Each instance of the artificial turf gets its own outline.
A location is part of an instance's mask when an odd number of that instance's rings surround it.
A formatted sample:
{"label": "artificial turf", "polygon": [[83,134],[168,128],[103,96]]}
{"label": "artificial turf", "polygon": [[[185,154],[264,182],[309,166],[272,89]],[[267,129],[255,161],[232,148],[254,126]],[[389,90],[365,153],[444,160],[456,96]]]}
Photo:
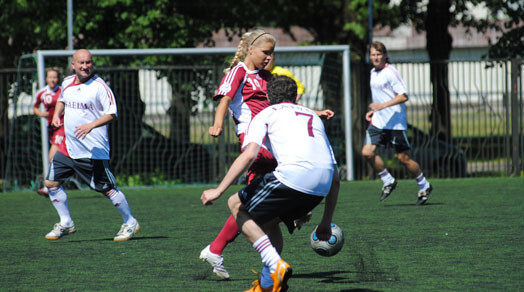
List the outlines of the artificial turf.
{"label": "artificial turf", "polygon": [[[294,273],[289,282],[290,291],[524,291],[524,178],[476,178],[472,179],[430,179],[435,189],[425,206],[415,206],[417,189],[414,180],[401,181],[392,195],[384,202],[379,202],[381,182],[377,181],[343,182],[334,221],[345,231],[345,244],[341,252],[333,257],[322,257],[315,254],[309,246],[309,236],[322,214],[322,205],[313,211],[313,220],[291,236],[284,231],[284,250],[282,257],[293,267]],[[68,191],[69,205],[78,232],[56,241],[47,241],[44,236],[59,219],[49,200],[30,192],[0,193],[0,291],[244,291],[257,276],[251,270],[261,270],[260,257],[241,235],[224,250],[225,264],[231,275],[231,281],[221,281],[211,272],[211,268],[198,260],[199,253],[216,235],[229,215],[226,197],[241,186],[235,187],[211,206],[202,206],[199,199],[204,187],[124,189],[132,211],[143,229],[131,242],[112,242],[122,223],[118,211],[101,195],[92,191]]]}

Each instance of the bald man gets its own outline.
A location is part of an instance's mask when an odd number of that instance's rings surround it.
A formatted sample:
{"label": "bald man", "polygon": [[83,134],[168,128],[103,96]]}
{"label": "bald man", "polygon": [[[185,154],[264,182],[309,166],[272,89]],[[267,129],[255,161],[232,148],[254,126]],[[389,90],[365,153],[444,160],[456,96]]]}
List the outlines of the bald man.
{"label": "bald man", "polygon": [[45,184],[49,191],[49,197],[59,216],[60,220],[44,238],[51,240],[57,240],[66,235],[70,235],[77,232],[69,211],[67,200],[67,194],[61,184],[75,173],[94,190],[103,194],[108,198],[122,215],[123,223],[120,230],[114,238],[114,241],[123,241],[131,239],[134,235],[140,231],[140,226],[131,213],[126,197],[117,187],[115,178],[109,169],[110,149],[108,130],[108,124],[117,118],[117,107],[113,92],[101,78],[93,74],[93,63],[91,54],[88,50],[80,49],[74,53],[71,64],[75,74],[65,78],[62,84],[63,89],[56,106],[51,125],[57,127],[61,126],[60,114],[64,113],[65,140],[60,146],[58,152],[53,158],[46,179]]}

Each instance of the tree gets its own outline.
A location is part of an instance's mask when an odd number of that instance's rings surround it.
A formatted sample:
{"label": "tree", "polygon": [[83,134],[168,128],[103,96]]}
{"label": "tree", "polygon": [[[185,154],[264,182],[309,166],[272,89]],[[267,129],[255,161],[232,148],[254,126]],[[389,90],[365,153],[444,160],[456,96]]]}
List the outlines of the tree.
{"label": "tree", "polygon": [[[516,0],[501,1],[497,0],[430,0],[426,8],[419,0],[402,0],[399,6],[406,21],[411,21],[418,30],[426,30],[427,48],[431,63],[430,76],[433,89],[433,99],[430,117],[432,126],[430,132],[440,139],[448,142],[452,139],[450,113],[450,100],[448,82],[448,71],[447,64],[452,49],[451,45],[452,41],[451,36],[448,31],[449,26],[456,26],[460,24],[466,26],[468,30],[475,29],[482,33],[490,29],[501,34],[496,43],[490,46],[488,53],[489,58],[509,58],[522,57],[524,53],[524,2]],[[482,4],[488,12],[486,19],[476,19],[471,8]]]}

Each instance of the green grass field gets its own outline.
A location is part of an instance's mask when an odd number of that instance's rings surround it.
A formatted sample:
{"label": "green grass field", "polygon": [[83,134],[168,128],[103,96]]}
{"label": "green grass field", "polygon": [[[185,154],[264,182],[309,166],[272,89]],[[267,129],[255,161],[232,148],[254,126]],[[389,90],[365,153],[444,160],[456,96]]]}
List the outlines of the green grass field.
{"label": "green grass field", "polygon": [[[328,258],[317,256],[309,246],[309,235],[322,213],[322,205],[314,211],[312,221],[291,236],[286,233],[283,258],[292,265],[295,274],[288,282],[292,291],[524,291],[524,178],[484,178],[479,179],[433,180],[434,192],[425,206],[415,206],[416,184],[412,180],[401,181],[392,196],[384,204],[378,201],[381,183],[377,181],[343,182],[334,221],[345,231],[345,246],[338,255]],[[225,196],[211,206],[205,207],[200,204],[199,197],[204,187],[123,189],[134,213],[143,229],[132,241],[116,243],[111,240],[121,226],[121,217],[108,200],[93,191],[69,191],[69,204],[78,233],[55,241],[46,241],[44,236],[59,219],[49,200],[30,192],[0,193],[0,220],[2,228],[0,243],[0,291],[242,291],[248,289],[256,277],[250,270],[261,268],[260,257],[241,235],[224,252],[226,266],[233,279],[220,282],[207,265],[198,261],[199,252],[214,238],[228,215]]]}

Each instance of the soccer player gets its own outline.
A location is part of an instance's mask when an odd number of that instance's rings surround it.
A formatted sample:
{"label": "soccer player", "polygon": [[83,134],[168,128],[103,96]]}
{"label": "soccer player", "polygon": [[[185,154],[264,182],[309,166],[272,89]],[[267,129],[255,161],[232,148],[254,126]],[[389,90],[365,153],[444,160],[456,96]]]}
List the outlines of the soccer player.
{"label": "soccer player", "polygon": [[278,75],[282,75],[287,76],[291,78],[296,82],[297,86],[297,97],[296,102],[298,103],[301,98],[305,92],[305,88],[303,84],[293,75],[291,71],[280,66],[275,66],[275,58],[274,55],[270,62],[266,67],[265,69],[269,71],[270,71],[273,76]]}
{"label": "soccer player", "polygon": [[[63,142],[65,135],[63,126],[56,128],[51,125],[56,103],[62,91],[60,84],[59,86],[60,76],[59,70],[55,68],[46,69],[46,86],[38,91],[35,97],[35,101],[33,105],[33,111],[35,115],[43,118],[47,118],[48,132],[49,139],[51,146],[49,150],[49,163],[51,163],[52,159],[58,150],[60,144]],[[37,190],[38,193],[44,196],[48,197],[48,190],[45,186],[42,188]],[[45,111],[40,110],[40,104],[43,104]],[[63,123],[63,117],[61,117],[62,121]]]}
{"label": "soccer player", "polygon": [[383,201],[389,197],[397,185],[397,181],[387,170],[381,157],[376,154],[377,146],[385,147],[393,146],[397,154],[398,159],[416,179],[418,185],[417,206],[426,203],[433,188],[424,176],[417,162],[410,157],[410,145],[406,135],[407,123],[405,103],[408,99],[407,91],[399,72],[390,64],[386,48],[381,42],[373,42],[370,48],[370,59],[374,67],[371,71],[370,84],[372,95],[372,102],[369,106],[370,110],[366,114],[366,120],[370,122],[366,136],[365,144],[362,149],[362,154],[377,172],[384,184],[382,190],[380,201]]}
{"label": "soccer player", "polygon": [[335,169],[335,160],[321,120],[314,111],[296,104],[297,87],[295,82],[287,76],[278,76],[270,81],[267,91],[271,105],[253,118],[246,132],[243,145],[243,151],[233,164],[217,188],[207,190],[202,193],[201,200],[204,205],[208,205],[222,195],[250,165],[255,160],[262,145],[266,145],[279,163],[274,172],[258,177],[240,191],[229,198],[228,205],[241,231],[261,256],[263,265],[261,279],[253,282],[253,286],[249,291],[286,291],[288,281],[292,274],[291,266],[280,257],[283,246],[283,240],[279,222],[284,222],[291,234],[294,229],[294,220],[305,215],[321,202],[327,196],[323,217],[317,229],[317,236],[322,240],[328,240],[331,234],[330,225],[338,196],[339,181]]}
{"label": "soccer player", "polygon": [[132,215],[125,196],[117,187],[115,178],[109,168],[109,156],[110,150],[108,132],[108,124],[117,118],[117,110],[116,101],[111,90],[101,78],[93,74],[93,65],[91,53],[87,50],[81,49],[74,53],[71,64],[75,74],[66,78],[62,85],[62,93],[57,102],[52,121],[54,127],[62,126],[61,114],[64,113],[65,140],[60,146],[52,161],[45,183],[49,190],[49,197],[60,218],[60,222],[55,224],[53,229],[44,237],[49,240],[56,240],[65,235],[69,235],[77,232],[69,211],[66,192],[60,184],[76,172],[93,190],[104,194],[113,204],[121,214],[124,221],[120,230],[114,238],[115,241],[122,241],[131,239],[140,229],[139,223]]}
{"label": "soccer player", "polygon": [[[270,72],[264,69],[272,59],[276,42],[275,37],[263,30],[257,30],[243,34],[241,38],[235,55],[229,67],[224,70],[225,74],[214,99],[220,101],[215,114],[214,124],[209,129],[209,134],[215,138],[222,134],[223,124],[228,108],[236,124],[236,133],[242,146],[246,130],[250,122],[260,111],[269,106],[267,95],[267,82],[272,76]],[[229,274],[224,266],[222,252],[229,242],[233,241],[240,232],[234,218],[231,215],[213,242],[202,250],[199,257],[203,261],[207,261],[213,268],[213,272],[222,279],[229,279]],[[247,171],[246,178],[248,184],[258,176],[271,172],[275,169],[277,162],[269,151],[263,146],[260,150],[256,159]],[[330,109],[316,112],[320,116],[328,119],[335,115]]]}

